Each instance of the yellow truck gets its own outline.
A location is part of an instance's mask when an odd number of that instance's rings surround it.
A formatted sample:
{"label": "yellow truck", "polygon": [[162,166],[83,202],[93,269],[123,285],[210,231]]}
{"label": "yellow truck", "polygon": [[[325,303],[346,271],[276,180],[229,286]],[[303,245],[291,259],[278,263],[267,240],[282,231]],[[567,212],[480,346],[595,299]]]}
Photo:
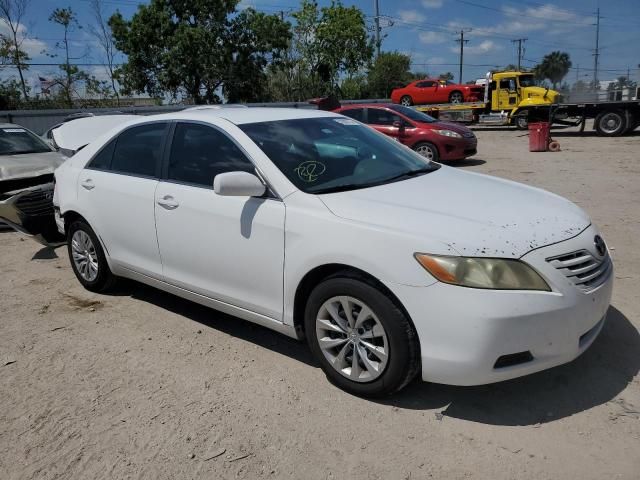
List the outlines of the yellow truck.
{"label": "yellow truck", "polygon": [[559,100],[559,93],[553,90],[536,86],[532,73],[513,71],[500,71],[498,72],[488,72],[483,82],[484,86],[484,97],[482,101],[467,103],[454,103],[416,106],[415,108],[443,120],[462,121],[491,125],[514,125],[519,128],[527,129],[530,109],[550,106]]}

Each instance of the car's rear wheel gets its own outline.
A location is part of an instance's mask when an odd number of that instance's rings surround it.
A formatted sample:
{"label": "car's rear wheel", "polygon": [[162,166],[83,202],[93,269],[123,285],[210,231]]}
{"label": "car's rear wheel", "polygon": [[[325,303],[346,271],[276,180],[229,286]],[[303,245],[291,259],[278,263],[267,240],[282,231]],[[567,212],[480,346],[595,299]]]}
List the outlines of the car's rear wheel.
{"label": "car's rear wheel", "polygon": [[400,100],[400,104],[404,106],[409,106],[413,105],[413,99],[408,95],[404,95],[406,96],[402,96]]}
{"label": "car's rear wheel", "polygon": [[462,92],[458,91],[455,91],[450,94],[449,98],[449,102],[452,103],[463,103],[464,100]]}
{"label": "car's rear wheel", "polygon": [[406,316],[391,299],[364,278],[344,277],[337,276],[325,280],[312,291],[305,308],[305,330],[309,345],[329,380],[344,390],[357,395],[368,396],[379,396],[391,394],[405,387],[418,374],[420,357],[417,334]]}
{"label": "car's rear wheel", "polygon": [[103,292],[109,290],[115,284],[116,278],[110,270],[100,243],[95,233],[85,221],[81,220],[76,220],[69,226],[67,234],[67,242],[68,252],[72,268],[76,276],[82,285],[88,290],[95,292]]}
{"label": "car's rear wheel", "polygon": [[431,161],[439,161],[439,155],[437,147],[431,143],[427,142],[423,142],[416,144],[413,148],[417,153]]}

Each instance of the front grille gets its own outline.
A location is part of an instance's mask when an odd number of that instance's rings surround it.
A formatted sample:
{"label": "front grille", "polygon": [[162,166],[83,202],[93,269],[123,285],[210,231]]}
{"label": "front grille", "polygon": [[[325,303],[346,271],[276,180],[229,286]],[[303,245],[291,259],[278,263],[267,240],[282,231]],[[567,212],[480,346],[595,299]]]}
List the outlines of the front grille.
{"label": "front grille", "polygon": [[560,271],[580,289],[585,292],[589,292],[603,283],[607,278],[612,267],[612,262],[607,252],[602,259],[595,258],[588,250],[581,250],[571,253],[549,258],[546,259],[550,264]]}
{"label": "front grille", "polygon": [[42,215],[53,214],[52,189],[48,189],[44,190],[36,190],[23,194],[16,200],[15,205],[24,214],[33,216]]}

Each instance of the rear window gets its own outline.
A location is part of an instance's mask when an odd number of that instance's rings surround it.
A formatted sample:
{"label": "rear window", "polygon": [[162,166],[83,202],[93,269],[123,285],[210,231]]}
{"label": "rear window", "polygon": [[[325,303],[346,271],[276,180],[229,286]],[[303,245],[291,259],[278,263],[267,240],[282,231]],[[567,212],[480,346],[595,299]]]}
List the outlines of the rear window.
{"label": "rear window", "polygon": [[349,109],[338,112],[346,116],[364,123],[364,109],[362,108],[352,108],[354,109]]}

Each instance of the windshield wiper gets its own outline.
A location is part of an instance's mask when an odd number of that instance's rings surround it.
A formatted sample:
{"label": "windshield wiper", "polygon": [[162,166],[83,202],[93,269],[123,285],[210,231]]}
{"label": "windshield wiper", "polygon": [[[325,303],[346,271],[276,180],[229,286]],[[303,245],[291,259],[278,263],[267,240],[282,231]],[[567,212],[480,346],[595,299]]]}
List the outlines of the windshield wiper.
{"label": "windshield wiper", "polygon": [[343,191],[360,189],[365,188],[382,185],[403,179],[429,173],[438,169],[440,166],[435,166],[410,171],[388,178],[374,182],[356,184],[354,183],[337,185],[316,191],[310,192],[316,194],[334,193]]}

